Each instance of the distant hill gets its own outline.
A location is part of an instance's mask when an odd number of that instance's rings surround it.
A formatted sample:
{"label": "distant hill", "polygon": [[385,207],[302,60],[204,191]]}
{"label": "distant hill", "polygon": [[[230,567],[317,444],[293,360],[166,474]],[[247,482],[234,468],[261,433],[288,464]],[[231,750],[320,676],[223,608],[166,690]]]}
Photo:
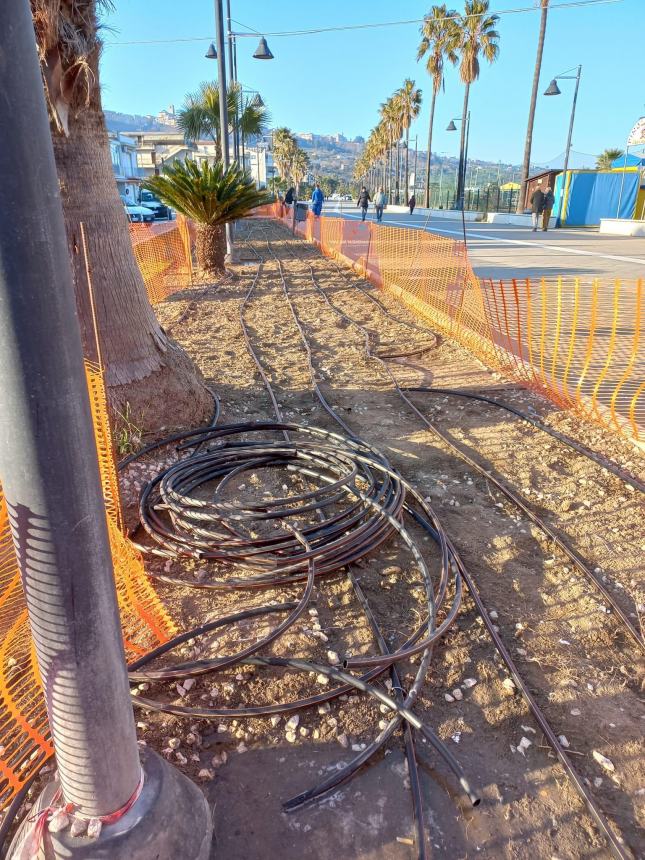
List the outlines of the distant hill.
{"label": "distant hill", "polygon": [[108,131],[120,132],[143,131],[177,131],[176,127],[159,122],[154,115],[132,115],[108,110],[104,110]]}

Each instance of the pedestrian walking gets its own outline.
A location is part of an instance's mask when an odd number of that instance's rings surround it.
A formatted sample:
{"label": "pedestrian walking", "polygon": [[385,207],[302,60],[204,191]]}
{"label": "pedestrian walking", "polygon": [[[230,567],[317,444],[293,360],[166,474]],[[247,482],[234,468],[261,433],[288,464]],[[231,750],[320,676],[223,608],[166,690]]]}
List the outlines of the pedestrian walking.
{"label": "pedestrian walking", "polygon": [[414,192],[409,199],[408,204],[410,212],[410,215],[412,215],[414,211],[414,209],[416,205],[416,198]]}
{"label": "pedestrian walking", "polygon": [[295,187],[290,187],[286,192],[284,200],[285,204],[289,205],[293,205],[295,196]]}
{"label": "pedestrian walking", "polygon": [[542,229],[545,233],[548,229],[548,228],[552,210],[554,203],[554,196],[552,188],[548,186],[544,195],[542,207]]}
{"label": "pedestrian walking", "polygon": [[320,216],[324,200],[324,196],[319,184],[317,182],[315,188],[312,194],[312,211],[315,216]]}
{"label": "pedestrian walking", "polygon": [[538,186],[534,191],[530,198],[532,225],[532,231],[536,232],[538,227],[539,217],[543,210],[545,195],[543,191]]}
{"label": "pedestrian walking", "polygon": [[366,216],[368,208],[368,205],[371,200],[371,198],[365,186],[362,186],[361,190],[358,197],[357,203],[357,207],[360,207],[362,211],[362,221],[365,221]]}
{"label": "pedestrian walking", "polygon": [[379,190],[375,196],[374,200],[374,204],[376,213],[376,219],[378,223],[382,222],[383,213],[387,200],[387,198],[384,192],[383,188],[379,188]]}

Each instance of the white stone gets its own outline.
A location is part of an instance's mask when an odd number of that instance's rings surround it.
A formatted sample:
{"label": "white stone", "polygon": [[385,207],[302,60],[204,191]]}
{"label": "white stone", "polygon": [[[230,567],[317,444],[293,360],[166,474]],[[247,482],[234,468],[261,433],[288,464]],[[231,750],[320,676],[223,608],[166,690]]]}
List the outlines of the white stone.
{"label": "white stone", "polygon": [[559,737],[558,735],[558,740],[562,747],[566,749],[570,746],[569,742],[565,735],[560,735]]}
{"label": "white stone", "polygon": [[608,772],[615,772],[615,767],[612,761],[596,750],[593,750],[592,754],[594,759]]}
{"label": "white stone", "polygon": [[443,695],[446,701],[451,703],[455,701],[454,697],[451,695],[447,693]]}
{"label": "white stone", "polygon": [[287,721],[285,725],[286,731],[294,731],[298,726],[301,717],[297,714],[293,714]]}
{"label": "white stone", "polygon": [[524,757],[527,749],[532,745],[532,741],[531,741],[526,737],[524,735],[517,746],[517,751],[521,753]]}
{"label": "white stone", "polygon": [[332,650],[327,650],[327,657],[328,661],[332,664],[338,664],[340,661],[339,656],[336,652]]}
{"label": "white stone", "polygon": [[280,715],[274,715],[270,717],[271,726],[276,727],[279,723],[281,719]]}
{"label": "white stone", "polygon": [[346,734],[344,733],[337,736],[337,740],[339,744],[345,748],[347,748],[349,744],[349,742]]}
{"label": "white stone", "polygon": [[91,839],[97,839],[100,835],[102,828],[102,821],[98,818],[93,818],[89,820],[87,830],[87,837]]}
{"label": "white stone", "polygon": [[477,684],[477,680],[473,678],[466,678],[463,683],[463,686],[467,688],[471,688]]}
{"label": "white stone", "polygon": [[457,700],[462,700],[463,698],[463,694],[460,688],[456,688],[452,690],[452,697]]}
{"label": "white stone", "polygon": [[287,731],[285,736],[288,743],[294,743],[296,739],[296,735],[295,731]]}
{"label": "white stone", "polygon": [[214,772],[207,768],[201,768],[198,774],[198,778],[205,781],[211,781],[214,777]]}

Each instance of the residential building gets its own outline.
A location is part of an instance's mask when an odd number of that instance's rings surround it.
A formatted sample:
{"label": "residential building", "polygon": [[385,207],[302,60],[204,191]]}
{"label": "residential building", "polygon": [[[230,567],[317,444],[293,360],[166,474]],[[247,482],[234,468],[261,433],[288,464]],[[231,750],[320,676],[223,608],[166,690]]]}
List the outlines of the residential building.
{"label": "residential building", "polygon": [[108,132],[111,161],[119,193],[124,198],[134,203],[138,198],[138,188],[141,176],[137,162],[136,146],[132,139],[118,132]]}
{"label": "residential building", "polygon": [[177,116],[174,105],[170,104],[167,109],[162,110],[157,114],[155,118],[157,122],[163,125],[178,128]]}
{"label": "residential building", "polygon": [[244,159],[244,167],[251,175],[255,182],[257,187],[261,189],[270,185],[273,177],[276,173],[274,165],[272,153],[266,148],[259,146],[255,146],[245,148]]}
{"label": "residential building", "polygon": [[140,177],[145,178],[160,173],[165,163],[174,161],[176,159],[182,161],[188,158],[195,158],[198,151],[197,145],[191,142],[186,142],[182,132],[128,132],[128,137],[135,143],[137,164]]}

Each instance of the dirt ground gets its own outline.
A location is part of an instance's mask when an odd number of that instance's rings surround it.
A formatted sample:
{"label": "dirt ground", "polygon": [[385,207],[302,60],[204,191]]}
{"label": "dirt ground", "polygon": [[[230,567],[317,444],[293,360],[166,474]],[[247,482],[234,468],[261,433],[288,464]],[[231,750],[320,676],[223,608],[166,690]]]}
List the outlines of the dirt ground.
{"label": "dirt ground", "polygon": [[[634,857],[642,853],[645,816],[645,772],[642,742],[645,714],[639,653],[593,587],[519,510],[441,442],[402,400],[378,363],[365,355],[363,333],[328,306],[321,292],[370,332],[383,353],[431,347],[420,356],[388,362],[400,386],[429,385],[482,391],[535,415],[644,479],[645,462],[630,444],[558,410],[546,400],[495,377],[456,343],[410,326],[418,322],[394,298],[357,279],[271,221],[253,220],[238,228],[242,259],[227,282],[179,293],[156,308],[163,326],[193,357],[222,401],[222,423],[275,418],[271,403],[243,336],[241,320],[287,420],[338,430],[315,397],[305,349],[288,304],[274,255],[282,261],[287,290],[311,348],[315,376],[330,404],[360,437],[379,448],[434,507],[460,552],[521,673],[599,806]],[[353,779],[316,804],[285,814],[281,802],[317,783],[375,737],[384,718],[377,704],[352,694],[323,707],[302,710],[294,739],[287,740],[286,719],[193,720],[138,710],[140,740],[159,750],[201,784],[214,810],[215,838],[212,856],[229,860],[298,859],[306,855],[322,860],[416,858],[414,821],[401,733]],[[421,743],[419,748],[428,856],[439,858],[609,858],[607,846],[509,677],[468,594],[453,627],[437,647],[415,712],[449,744],[483,799],[473,810],[442,763]],[[420,393],[411,395],[415,405],[479,463],[515,489],[598,573],[637,627],[645,613],[643,497],[614,475],[526,423],[486,404]],[[372,636],[344,571],[317,583],[311,609],[266,652],[328,662],[328,653],[375,653]],[[320,679],[247,667],[199,679],[189,690],[143,684],[142,694],[181,704],[231,706],[288,700],[320,691]],[[354,567],[384,632],[399,641],[419,622],[418,574],[407,551],[396,539]],[[269,591],[198,591],[159,585],[160,593],[184,628],[260,602],[298,598],[301,587]],[[228,653],[269,629],[267,620],[243,623],[201,644],[189,643],[182,654]],[[123,473],[124,498],[131,511],[142,478],[155,472],[160,458],[151,457]],[[192,579],[211,575],[205,564],[151,560],[151,568]],[[270,477],[259,474],[230,488],[231,494],[247,499],[274,489]],[[404,687],[416,670],[412,661],[401,665]],[[432,542],[425,544],[431,569],[440,563]],[[356,286],[378,296],[388,314]]]}

